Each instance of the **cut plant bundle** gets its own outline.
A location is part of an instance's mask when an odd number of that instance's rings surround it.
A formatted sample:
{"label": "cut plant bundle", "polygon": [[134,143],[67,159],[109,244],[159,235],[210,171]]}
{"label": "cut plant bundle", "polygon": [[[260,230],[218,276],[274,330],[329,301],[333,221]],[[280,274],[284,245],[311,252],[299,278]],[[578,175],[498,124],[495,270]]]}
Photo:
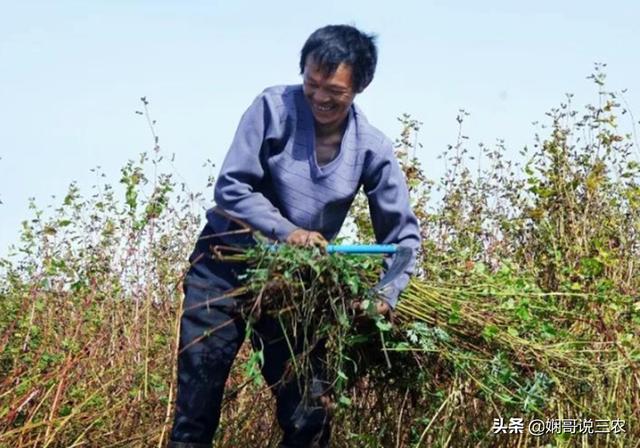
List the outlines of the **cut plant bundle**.
{"label": "cut plant bundle", "polygon": [[[304,249],[285,246],[276,252],[267,246],[258,246],[234,257],[250,264],[246,288],[253,293],[243,307],[248,319],[256,319],[262,312],[276,316],[288,332],[305,331],[307,347],[291,362],[300,377],[309,377],[313,368],[304,358],[320,343],[327,347],[325,373],[332,392],[342,404],[352,403],[348,388],[362,375],[370,382],[394,380],[401,388],[408,385],[401,380],[427,376],[438,369],[450,376],[463,375],[475,385],[478,395],[494,404],[540,416],[552,413],[554,404],[569,405],[575,414],[587,415],[593,412],[591,404],[585,405],[585,398],[609,402],[611,391],[601,398],[593,394],[622,372],[627,372],[631,383],[640,387],[637,365],[638,347],[628,347],[611,338],[611,331],[637,314],[631,298],[613,294],[544,293],[527,276],[517,277],[507,265],[493,273],[478,265],[458,283],[413,278],[401,297],[392,319],[393,325],[382,317],[369,314],[370,325],[362,325],[362,318],[353,311],[352,303],[374,303],[371,288],[379,277],[379,258],[323,254],[317,249]],[[600,322],[592,322],[582,319],[580,309],[599,310]],[[505,287],[505,277],[513,279],[511,287]],[[601,325],[610,329],[602,333]]]}

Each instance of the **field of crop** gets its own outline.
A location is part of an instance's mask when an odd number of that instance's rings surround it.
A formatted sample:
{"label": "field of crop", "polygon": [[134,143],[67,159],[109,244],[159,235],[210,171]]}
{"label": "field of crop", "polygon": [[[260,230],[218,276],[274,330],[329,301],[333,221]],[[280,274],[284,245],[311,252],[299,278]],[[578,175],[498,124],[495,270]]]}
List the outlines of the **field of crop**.
{"label": "field of crop", "polygon": [[[640,447],[640,154],[632,114],[621,106],[619,95],[606,90],[604,73],[597,67],[592,79],[598,91],[596,105],[576,108],[570,97],[546,116],[532,147],[521,150],[520,164],[508,159],[503,144],[469,149],[463,132],[465,113],[460,111],[458,140],[442,153],[447,169],[441,179],[431,180],[417,159],[421,123],[403,115],[397,153],[408,182],[423,238],[417,271],[390,320],[377,317],[355,318],[350,303],[365,298],[378,277],[379,259],[322,254],[317,250],[287,248],[276,252],[259,247],[233,255],[252,264],[247,290],[253,292],[245,309],[248,320],[258,311],[277,316],[285,327],[296,321],[315,328],[309,345],[321,340],[326,344],[333,419],[332,447]],[[92,191],[83,192],[73,183],[61,202],[44,209],[32,203],[32,217],[25,221],[12,255],[0,260],[0,447],[163,447],[168,439],[175,396],[175,368],[182,301],[181,282],[204,217],[203,195],[192,193],[172,176],[171,164],[157,148],[122,167],[120,188],[114,188],[99,170]],[[242,348],[227,384],[222,423],[215,442],[221,447],[277,446],[280,434],[273,413],[273,397],[259,374],[261,357],[247,345]],[[348,239],[365,243],[374,242],[365,197],[356,198],[349,220]],[[302,373],[306,367],[303,355],[294,364]]]}

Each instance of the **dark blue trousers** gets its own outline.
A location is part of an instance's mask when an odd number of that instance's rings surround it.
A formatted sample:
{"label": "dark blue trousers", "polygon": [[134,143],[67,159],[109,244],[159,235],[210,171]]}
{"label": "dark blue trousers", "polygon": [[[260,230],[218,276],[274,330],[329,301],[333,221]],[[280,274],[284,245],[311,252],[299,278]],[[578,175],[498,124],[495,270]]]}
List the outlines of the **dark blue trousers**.
{"label": "dark blue trousers", "polygon": [[[238,309],[241,302],[248,297],[224,297],[226,293],[241,285],[238,276],[244,274],[245,266],[239,263],[220,262],[212,258],[210,246],[222,243],[219,239],[208,237],[214,232],[206,226],[190,258],[191,267],[184,281],[185,298],[181,323],[178,363],[178,384],[174,422],[171,437],[171,441],[207,446],[211,444],[219,423],[224,387],[233,362],[246,334],[246,324]],[[328,446],[330,431],[328,413],[319,400],[323,383],[319,377],[310,380],[312,394],[304,394],[299,387],[303,382],[287,374],[291,355],[290,343],[294,353],[300,353],[304,344],[301,337],[287,340],[279,322],[273,318],[263,315],[253,326],[251,341],[255,350],[263,350],[264,360],[262,371],[263,377],[275,395],[277,419],[284,433],[281,447],[321,447]],[[320,347],[313,355],[320,366],[322,351]]]}

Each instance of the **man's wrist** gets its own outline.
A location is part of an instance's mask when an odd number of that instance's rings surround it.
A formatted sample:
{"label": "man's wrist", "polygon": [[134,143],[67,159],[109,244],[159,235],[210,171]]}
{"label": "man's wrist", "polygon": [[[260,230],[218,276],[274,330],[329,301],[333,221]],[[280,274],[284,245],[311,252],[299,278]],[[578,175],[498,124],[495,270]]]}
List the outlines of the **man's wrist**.
{"label": "man's wrist", "polygon": [[396,288],[389,284],[382,288],[379,292],[380,299],[389,305],[390,309],[394,310],[397,304],[400,291]]}
{"label": "man's wrist", "polygon": [[295,225],[291,223],[287,222],[282,228],[278,230],[274,229],[274,234],[279,242],[286,242],[290,235],[294,232],[301,229]]}

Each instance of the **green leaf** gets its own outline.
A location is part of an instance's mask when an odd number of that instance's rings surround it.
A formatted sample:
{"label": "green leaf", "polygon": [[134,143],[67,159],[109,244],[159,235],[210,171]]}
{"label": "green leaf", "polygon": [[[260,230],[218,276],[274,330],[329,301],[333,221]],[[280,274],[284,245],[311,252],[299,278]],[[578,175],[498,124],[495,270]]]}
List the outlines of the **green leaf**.
{"label": "green leaf", "polygon": [[488,324],[490,325],[485,326],[482,333],[483,338],[488,341],[492,340],[499,334],[499,330],[497,326],[492,324]]}
{"label": "green leaf", "polygon": [[376,327],[381,331],[386,332],[390,331],[392,328],[392,324],[383,318],[381,318],[376,320]]}

